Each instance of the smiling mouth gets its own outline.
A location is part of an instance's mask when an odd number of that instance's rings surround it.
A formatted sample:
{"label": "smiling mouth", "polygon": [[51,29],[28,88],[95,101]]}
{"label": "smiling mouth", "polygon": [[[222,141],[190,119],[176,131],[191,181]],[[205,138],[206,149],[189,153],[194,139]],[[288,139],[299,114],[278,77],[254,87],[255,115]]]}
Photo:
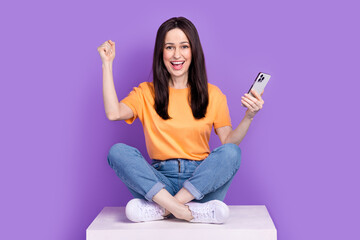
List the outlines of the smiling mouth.
{"label": "smiling mouth", "polygon": [[185,61],[175,61],[173,62],[169,62],[174,66],[178,66],[183,65]]}
{"label": "smiling mouth", "polygon": [[185,61],[172,61],[174,62],[169,62],[171,63],[174,70],[181,70]]}

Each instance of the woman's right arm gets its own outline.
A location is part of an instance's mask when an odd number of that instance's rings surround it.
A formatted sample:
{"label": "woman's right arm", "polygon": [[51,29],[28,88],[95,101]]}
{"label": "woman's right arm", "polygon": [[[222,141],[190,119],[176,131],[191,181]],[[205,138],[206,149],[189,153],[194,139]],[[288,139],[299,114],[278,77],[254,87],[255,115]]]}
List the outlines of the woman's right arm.
{"label": "woman's right arm", "polygon": [[113,78],[113,71],[112,71],[114,56],[115,58],[115,42],[107,41],[98,48],[98,50],[102,60],[103,80],[103,96],[105,111],[106,115],[109,120],[114,121],[125,120],[133,117],[133,112],[128,106],[123,103],[119,103],[115,89]]}

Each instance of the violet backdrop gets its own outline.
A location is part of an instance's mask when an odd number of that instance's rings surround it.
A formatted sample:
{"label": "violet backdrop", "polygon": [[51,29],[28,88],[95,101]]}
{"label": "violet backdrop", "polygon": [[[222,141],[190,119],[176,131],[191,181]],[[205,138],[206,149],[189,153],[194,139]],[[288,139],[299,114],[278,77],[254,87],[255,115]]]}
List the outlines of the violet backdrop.
{"label": "violet backdrop", "polygon": [[[360,209],[359,184],[359,108],[358,103],[359,79],[359,2],[353,1],[203,1],[36,1],[4,2],[0,4],[1,39],[1,86],[0,90],[1,118],[1,164],[0,173],[1,195],[0,213],[1,239],[33,239],[72,240],[85,239],[85,230],[104,206],[123,206],[132,198],[126,187],[107,164],[106,157],[108,150],[114,143],[123,142],[138,148],[148,160],[142,126],[138,119],[133,125],[107,120],[103,107],[101,60],[96,48],[109,38],[116,42],[116,55],[114,63],[114,80],[119,100],[125,97],[133,87],[144,81],[151,81],[152,54],[157,28],[167,19],[174,16],[185,16],[193,22],[198,30],[205,54],[209,82],[216,85],[226,94],[234,128],[240,123],[245,111],[240,102],[241,95],[246,92],[259,71],[270,73],[272,77],[263,96],[265,104],[254,120],[246,137],[240,145],[242,152],[242,164],[224,201],[228,204],[253,205],[266,205],[276,226],[279,240],[330,239],[355,239],[358,234]],[[218,137],[212,132],[210,143],[211,150],[220,145]]]}

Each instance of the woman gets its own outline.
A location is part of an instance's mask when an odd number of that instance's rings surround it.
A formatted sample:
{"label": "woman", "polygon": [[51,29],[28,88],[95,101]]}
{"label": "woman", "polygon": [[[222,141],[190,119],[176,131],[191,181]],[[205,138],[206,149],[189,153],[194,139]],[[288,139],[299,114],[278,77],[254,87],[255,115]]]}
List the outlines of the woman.
{"label": "woman", "polygon": [[[155,44],[153,62],[153,82],[144,82],[130,92],[128,96],[119,102],[114,87],[112,72],[112,65],[115,55],[115,42],[108,40],[98,48],[103,64],[103,90],[105,111],[109,120],[115,121],[124,120],[130,125],[138,117],[143,125],[147,149],[152,162],[148,163],[137,149],[122,143],[112,145],[107,158],[109,164],[120,178],[127,186],[134,197],[126,206],[126,215],[131,221],[138,222],[164,219],[171,214],[177,218],[192,222],[215,223],[224,223],[229,215],[229,209],[223,201],[232,180],[240,165],[241,152],[238,146],[244,137],[255,114],[261,109],[264,102],[259,94],[253,92],[256,98],[246,94],[242,98],[241,102],[247,109],[245,116],[236,129],[232,128],[226,97],[218,87],[207,82],[204,56],[198,33],[194,25],[186,17],[170,18],[158,28]],[[210,152],[208,143],[213,125],[223,145]]]}

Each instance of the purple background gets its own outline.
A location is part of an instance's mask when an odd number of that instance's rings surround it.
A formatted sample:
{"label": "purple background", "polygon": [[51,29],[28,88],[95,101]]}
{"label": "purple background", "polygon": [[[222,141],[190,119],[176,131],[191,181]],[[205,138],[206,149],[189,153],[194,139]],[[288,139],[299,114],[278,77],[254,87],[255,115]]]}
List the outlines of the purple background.
{"label": "purple background", "polygon": [[[114,143],[123,142],[138,148],[148,160],[142,127],[138,119],[133,125],[106,120],[102,96],[102,69],[97,47],[109,39],[116,41],[116,56],[114,64],[114,80],[119,100],[125,97],[133,87],[144,81],[150,81],[153,48],[157,29],[167,19],[174,16],[184,16],[190,19],[198,29],[205,53],[209,82],[216,85],[226,94],[234,127],[240,123],[245,111],[240,103],[241,95],[246,92],[259,71],[270,73],[272,77],[264,93],[265,106],[255,118],[246,138],[240,145],[243,153],[241,166],[233,181],[225,200],[226,204],[266,205],[278,230],[278,240],[329,239],[354,239],[354,234],[358,235],[359,219],[359,144],[359,109],[358,105],[359,77],[359,4],[355,1],[215,1],[144,1],[26,1],[0,4],[1,36],[1,86],[0,91],[1,117],[0,132],[1,138],[0,199],[1,239],[33,239],[72,240],[85,239],[85,230],[104,206],[123,206],[133,197],[106,162],[107,152]],[[221,144],[214,131],[211,136],[211,150]]]}

